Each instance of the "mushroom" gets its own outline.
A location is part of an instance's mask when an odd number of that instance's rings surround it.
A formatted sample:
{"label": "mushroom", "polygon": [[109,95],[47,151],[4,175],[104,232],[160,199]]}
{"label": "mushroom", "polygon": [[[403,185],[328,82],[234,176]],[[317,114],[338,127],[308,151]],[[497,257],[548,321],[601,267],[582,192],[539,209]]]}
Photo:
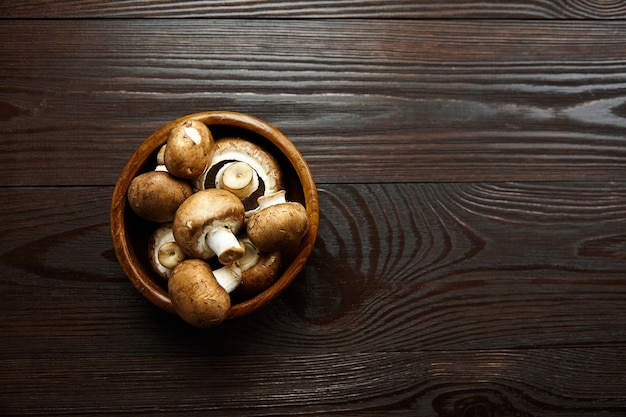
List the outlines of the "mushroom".
{"label": "mushroom", "polygon": [[[233,162],[245,162],[254,172],[252,180],[254,184],[242,194],[247,210],[254,208],[258,196],[274,193],[282,188],[283,184],[281,169],[276,159],[261,147],[247,140],[236,138],[223,138],[215,141],[213,158],[207,170],[193,182],[195,190],[200,190],[215,187],[222,188],[229,180],[224,181],[223,177],[231,171],[225,166]],[[243,164],[236,169],[247,169]],[[257,180],[253,179],[256,173]]]}
{"label": "mushroom", "polygon": [[168,291],[174,310],[186,322],[194,326],[204,328],[214,326],[224,321],[231,304],[230,296],[227,289],[220,284],[220,280],[224,281],[223,275],[230,281],[234,281],[241,276],[239,269],[225,266],[213,271],[206,261],[196,259],[187,259],[173,269],[168,282]]}
{"label": "mushroom", "polygon": [[242,274],[241,283],[239,287],[242,293],[247,295],[251,295],[259,293],[270,286],[274,282],[278,275],[281,265],[282,255],[280,251],[270,252],[262,252],[251,242],[249,238],[245,237],[239,240],[245,248],[245,254],[238,262],[241,268]]}
{"label": "mushroom", "polygon": [[208,259],[216,254],[220,263],[225,264],[233,263],[244,255],[245,250],[238,241],[236,235],[244,223],[244,208],[241,200],[229,191],[213,188],[196,192],[184,201],[176,211],[173,223],[173,234],[177,242],[188,256],[193,258]]}
{"label": "mushroom", "polygon": [[193,190],[190,184],[183,180],[174,177],[167,172],[161,171],[149,171],[139,175],[132,180],[128,189],[127,194],[129,204],[133,211],[141,217],[147,220],[160,223],[171,222],[177,209],[182,202],[192,195]]}
{"label": "mushroom", "polygon": [[306,210],[303,205],[297,202],[288,202],[285,197],[285,191],[282,190],[270,195],[259,197],[258,201],[259,205],[258,211],[254,212],[249,219],[247,223],[247,236],[254,245],[262,251],[271,252],[279,250],[283,250],[293,245],[296,245],[307,232],[309,223]]}
{"label": "mushroom", "polygon": [[149,257],[150,263],[157,274],[164,279],[167,280],[173,268],[183,261],[186,257],[184,253],[173,237],[172,223],[166,223],[157,228],[152,235],[149,246]]}
{"label": "mushroom", "polygon": [[213,138],[207,126],[199,120],[188,120],[177,125],[172,129],[166,143],[166,147],[164,151],[164,162],[168,171],[177,177],[188,179],[193,179],[201,175],[207,168],[213,156]]}

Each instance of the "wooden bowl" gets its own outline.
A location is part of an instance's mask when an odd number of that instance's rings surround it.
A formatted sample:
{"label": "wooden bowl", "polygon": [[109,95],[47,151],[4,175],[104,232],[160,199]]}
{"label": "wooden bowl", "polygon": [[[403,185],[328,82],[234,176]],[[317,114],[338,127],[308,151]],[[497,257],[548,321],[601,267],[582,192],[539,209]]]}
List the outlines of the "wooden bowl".
{"label": "wooden bowl", "polygon": [[167,283],[155,273],[149,263],[148,254],[148,241],[157,224],[142,219],[131,210],[127,202],[127,191],[133,178],[142,173],[154,169],[158,151],[167,140],[170,130],[178,123],[192,119],[200,120],[208,126],[216,140],[223,137],[237,137],[251,141],[261,146],[277,159],[282,169],[288,200],[301,202],[306,208],[310,223],[308,231],[297,248],[284,256],[281,274],[274,284],[259,294],[248,299],[234,300],[227,314],[227,319],[237,318],[251,313],[265,306],[274,299],[290,284],[303,268],[313,248],[319,224],[319,208],[317,190],[310,170],[302,155],[291,141],[274,127],[252,116],[233,112],[214,111],[198,113],[185,116],[160,128],[143,141],[132,155],[123,170],[117,182],[113,193],[110,215],[110,226],[115,252],[122,269],[142,295],[158,307],[176,315],[167,291]]}

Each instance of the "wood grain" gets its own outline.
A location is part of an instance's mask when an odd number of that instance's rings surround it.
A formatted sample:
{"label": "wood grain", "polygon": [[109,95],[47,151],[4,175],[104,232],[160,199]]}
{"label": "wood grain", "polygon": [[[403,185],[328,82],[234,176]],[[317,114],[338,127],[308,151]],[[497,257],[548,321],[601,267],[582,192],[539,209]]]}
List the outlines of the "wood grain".
{"label": "wood grain", "polygon": [[0,16],[15,18],[91,18],[95,17],[154,18],[225,18],[386,18],[439,19],[468,18],[551,19],[617,19],[626,17],[626,7],[621,0],[590,1],[580,0],[551,1],[547,0],[519,1],[450,1],[433,0],[417,1],[409,0],[393,0],[382,3],[370,0],[359,0],[314,2],[301,0],[245,1],[218,1],[170,2],[159,0],[132,2],[117,0],[100,1],[80,0],[57,2],[42,1],[4,0],[0,6]]}
{"label": "wood grain", "polygon": [[[279,301],[249,320],[235,320],[219,331],[228,333],[227,346],[209,347],[190,341],[208,352],[271,353],[333,351],[401,351],[459,349],[535,348],[548,346],[615,345],[626,344],[626,188],[624,183],[558,184],[484,183],[474,184],[331,185],[320,188],[321,222],[315,249],[304,270]],[[180,321],[158,311],[141,298],[124,276],[113,255],[107,222],[110,191],[99,187],[0,189],[3,201],[2,288],[3,343],[0,352],[39,350],[23,341],[46,339],[50,348],[72,334],[105,324],[110,331],[120,333],[136,349],[151,349],[140,340],[145,334],[132,335],[132,328],[148,324],[160,332],[183,332],[187,340],[196,334],[181,329]],[[112,343],[108,334],[92,335],[101,347]],[[71,349],[88,353],[91,348],[82,341]],[[38,309],[23,306],[27,296]],[[109,353],[125,347],[107,346]],[[55,201],[67,202],[55,208]]]}
{"label": "wood grain", "polygon": [[[349,0],[316,2],[298,0],[148,1],[91,0],[45,1],[0,1],[0,354],[0,416],[135,416],[139,415],[232,416],[621,417],[626,415],[626,57],[626,3],[620,0],[394,1]],[[321,223],[311,258],[293,284],[264,310],[208,330],[194,329],[145,300],[126,278],[115,257],[109,230],[109,207],[115,181],[138,144],[161,125],[188,113],[208,110],[232,110],[252,114],[274,125],[294,141],[310,165],[319,188]]]}
{"label": "wood grain", "polygon": [[258,314],[229,322],[208,332],[193,329],[143,300],[124,276],[114,257],[107,224],[111,187],[0,187],[1,246],[0,361],[0,413],[4,415],[134,415],[159,411],[167,415],[337,415],[359,416],[422,415],[463,417],[468,415],[519,416],[559,415],[620,416],[626,411],[624,391],[626,328],[626,183],[603,182],[595,183],[496,183],[320,185],[321,220],[319,237],[310,262],[284,295]]}
{"label": "wood grain", "polygon": [[293,140],[309,162],[316,180],[322,183],[525,181],[623,180],[626,169],[626,150],[623,133],[626,126],[625,75],[626,25],[622,22],[455,21],[394,21],[394,25],[378,20],[183,20],[76,20],[69,26],[63,21],[4,21],[0,28],[0,146],[0,186],[113,185],[131,153],[143,139],[163,124],[181,116],[203,110],[233,110],[248,113],[274,124]]}
{"label": "wood grain", "polygon": [[[233,356],[217,357],[200,354],[189,355],[182,345],[176,355],[166,356],[141,356],[131,352],[121,356],[113,356],[104,351],[98,356],[50,356],[34,370],[30,361],[0,359],[1,371],[7,386],[0,394],[0,410],[5,415],[135,415],[142,414],[211,416],[333,416],[436,416],[440,417],[495,416],[545,416],[574,415],[582,417],[620,417],[626,410],[626,399],[623,392],[623,364],[626,359],[623,349],[618,348],[476,351],[348,353],[335,353]],[[23,379],[23,369],[29,369],[32,378]],[[154,346],[154,355],[163,354],[160,346]],[[176,398],[164,396],[163,392],[176,392]],[[27,403],[28,409],[19,408]]]}

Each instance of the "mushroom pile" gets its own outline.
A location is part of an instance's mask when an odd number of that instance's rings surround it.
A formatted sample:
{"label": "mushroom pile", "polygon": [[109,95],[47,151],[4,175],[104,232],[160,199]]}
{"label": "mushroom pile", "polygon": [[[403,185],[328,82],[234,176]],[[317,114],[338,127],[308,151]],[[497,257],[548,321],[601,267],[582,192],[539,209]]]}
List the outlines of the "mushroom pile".
{"label": "mushroom pile", "polygon": [[215,140],[206,124],[197,120],[187,120],[173,127],[165,143],[158,152],[156,166],[151,170],[138,175],[132,180],[127,193],[128,204],[137,215],[155,225],[147,251],[153,269],[166,285],[174,310],[186,322],[197,327],[210,327],[222,323],[231,304],[233,295],[250,298],[271,286],[278,277],[285,253],[297,246],[308,230],[309,224],[306,208],[298,202],[288,201],[283,186],[283,175],[276,159],[260,146],[246,139],[225,137]]}

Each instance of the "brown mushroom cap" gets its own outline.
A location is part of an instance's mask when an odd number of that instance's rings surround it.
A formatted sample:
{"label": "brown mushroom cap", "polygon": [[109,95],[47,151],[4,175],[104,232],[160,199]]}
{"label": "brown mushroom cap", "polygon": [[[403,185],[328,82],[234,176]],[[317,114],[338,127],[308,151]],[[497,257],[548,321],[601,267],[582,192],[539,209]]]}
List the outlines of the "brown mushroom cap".
{"label": "brown mushroom cap", "polygon": [[244,207],[240,199],[230,192],[219,189],[208,189],[199,191],[193,194],[182,203],[176,212],[173,223],[173,233],[177,242],[188,256],[196,258],[206,259],[214,254],[218,255],[220,262],[225,264],[234,262],[245,254],[245,249],[239,244],[235,235],[243,225],[245,214]]}
{"label": "brown mushroom cap", "polygon": [[183,180],[174,177],[167,172],[161,171],[150,171],[139,175],[131,181],[127,194],[129,204],[133,211],[141,217],[147,220],[160,223],[171,222],[174,218],[174,214],[182,202],[192,195],[193,190],[190,184]]}
{"label": "brown mushroom cap", "polygon": [[205,328],[217,325],[224,320],[231,305],[230,297],[226,290],[219,285],[210,267],[206,262],[196,259],[188,259],[175,267],[170,276],[168,283],[168,291],[175,311],[186,322],[196,327]]}
{"label": "brown mushroom cap", "polygon": [[213,138],[207,126],[203,123],[197,120],[189,120],[174,127],[169,135],[164,152],[164,162],[168,171],[177,177],[188,179],[193,179],[199,176],[205,171],[212,159],[214,150],[213,145]]}
{"label": "brown mushroom cap", "polygon": [[295,202],[286,202],[266,207],[252,215],[248,221],[247,226],[247,236],[257,248],[265,252],[272,252],[282,250],[298,243],[307,232],[309,223],[306,210],[302,204]]}

